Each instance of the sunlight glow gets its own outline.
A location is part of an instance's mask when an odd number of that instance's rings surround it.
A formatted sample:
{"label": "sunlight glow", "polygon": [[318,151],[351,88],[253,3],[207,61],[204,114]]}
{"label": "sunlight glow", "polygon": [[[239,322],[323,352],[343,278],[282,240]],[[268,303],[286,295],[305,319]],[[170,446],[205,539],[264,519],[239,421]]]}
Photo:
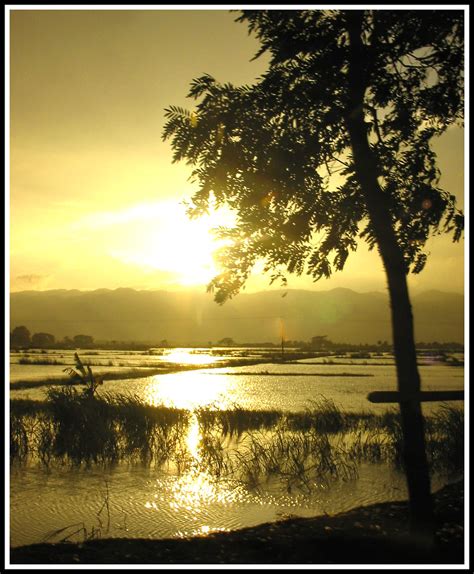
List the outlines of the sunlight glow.
{"label": "sunlight glow", "polygon": [[192,220],[187,217],[185,207],[176,201],[162,201],[154,204],[135,205],[124,211],[116,214],[109,214],[103,221],[115,224],[120,223],[125,234],[122,247],[113,249],[112,256],[126,263],[131,263],[150,270],[159,270],[173,274],[181,285],[185,286],[206,284],[220,272],[215,262],[214,253],[226,243],[216,238],[212,230],[219,226],[232,226],[235,217],[229,210],[221,209]]}

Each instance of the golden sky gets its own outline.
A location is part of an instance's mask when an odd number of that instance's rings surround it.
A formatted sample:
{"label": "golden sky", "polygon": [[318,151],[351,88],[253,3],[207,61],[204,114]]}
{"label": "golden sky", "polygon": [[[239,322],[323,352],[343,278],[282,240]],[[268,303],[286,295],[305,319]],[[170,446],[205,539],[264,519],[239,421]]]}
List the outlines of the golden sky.
{"label": "golden sky", "polygon": [[[161,142],[165,106],[174,105],[190,107],[193,103],[185,97],[192,79],[207,72],[222,82],[249,83],[265,70],[266,58],[250,61],[259,46],[243,24],[233,23],[236,15],[223,10],[15,10],[10,11],[10,282],[12,291],[31,289],[87,289],[129,287],[141,289],[202,289],[213,274],[209,228],[229,218],[229,214],[189,223],[180,202],[191,195],[193,189],[187,181],[190,169],[183,165],[171,163],[171,145]],[[410,279],[412,290],[436,289],[463,292],[464,242],[453,244],[445,237],[430,241],[431,256],[423,273]],[[306,278],[289,278],[289,288],[327,289],[345,287],[360,291],[385,290],[385,278],[378,255],[362,246],[350,256],[345,270],[315,284]],[[436,143],[443,187],[463,199],[463,131],[453,127]],[[266,289],[269,281],[257,272],[248,285],[247,291]]]}

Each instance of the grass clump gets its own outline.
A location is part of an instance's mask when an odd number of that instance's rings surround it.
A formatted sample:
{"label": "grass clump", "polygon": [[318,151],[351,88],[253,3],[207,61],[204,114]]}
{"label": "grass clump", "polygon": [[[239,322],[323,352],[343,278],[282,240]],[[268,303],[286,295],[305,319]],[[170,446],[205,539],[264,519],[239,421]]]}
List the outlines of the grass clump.
{"label": "grass clump", "polygon": [[52,438],[50,443],[52,455],[60,459],[66,459],[75,464],[106,463],[113,463],[123,459],[136,460],[149,464],[153,461],[160,465],[170,458],[177,444],[182,438],[184,428],[187,424],[188,415],[186,411],[144,405],[137,397],[124,395],[101,397],[78,392],[74,387],[64,387],[52,390],[48,394],[48,403],[51,419]]}
{"label": "grass clump", "polygon": [[[359,420],[359,424],[354,423],[357,415],[352,415],[353,438],[351,448],[351,453],[354,458],[360,461],[375,462],[388,462],[400,469],[404,469],[404,460],[403,453],[404,443],[401,419],[400,413],[393,409],[379,415],[367,415]],[[456,475],[464,470],[464,409],[444,403],[430,416],[424,418],[427,457],[432,471]]]}
{"label": "grass clump", "polygon": [[302,431],[313,429],[321,433],[339,433],[345,431],[348,425],[346,416],[332,400],[322,396],[317,400],[313,401],[309,401],[308,405],[303,413],[291,413],[287,415],[287,420],[288,426],[291,430]]}
{"label": "grass clump", "polygon": [[428,454],[435,469],[450,473],[455,473],[463,471],[464,467],[464,414],[463,410],[444,403],[429,421],[431,423],[428,427],[427,432]]}
{"label": "grass clump", "polygon": [[51,454],[56,458],[69,460],[75,464],[87,463],[112,462],[119,459],[119,443],[110,406],[107,402],[86,393],[78,392],[76,388],[69,386],[67,387],[49,389],[47,395],[47,401],[50,409],[51,423]]}
{"label": "grass clump", "polygon": [[113,410],[114,418],[117,424],[117,432],[123,439],[123,457],[138,458],[141,462],[149,463],[154,459],[157,464],[162,464],[169,458],[176,449],[183,436],[183,432],[188,425],[189,413],[181,409],[147,405],[137,395],[106,395],[106,400]]}
{"label": "grass clump", "polygon": [[357,477],[357,465],[347,457],[347,453],[341,445],[330,440],[329,436],[314,429],[292,432],[283,425],[277,428],[275,432],[270,435],[263,435],[253,434],[249,436],[244,448],[235,454],[234,472],[250,486],[257,487],[261,482],[276,478],[281,482],[289,493],[295,488],[310,492],[315,485],[327,484],[334,480],[350,480]]}
{"label": "grass clump", "polygon": [[[285,413],[278,411],[253,411],[237,408],[230,411],[203,409],[199,410],[199,420],[203,436],[201,443],[202,451],[212,472],[222,473],[223,469],[253,487],[273,478],[283,481],[288,490],[297,487],[309,490],[315,483],[324,484],[332,480],[350,480],[356,477],[360,463],[379,463],[390,464],[399,469],[403,469],[403,437],[400,414],[394,409],[381,414],[367,413],[345,413],[331,400],[322,397],[317,401],[310,403],[303,413]],[[464,440],[464,420],[462,408],[444,406],[434,415],[425,419],[428,458],[432,471],[459,474],[463,469]],[[225,436],[236,439],[236,443],[230,442],[225,448],[223,440]]]}
{"label": "grass clump", "polygon": [[24,365],[53,365],[51,366],[60,365],[64,365],[65,363],[56,359],[48,358],[32,358],[27,356],[25,357],[20,357],[17,364]]}
{"label": "grass clump", "polygon": [[26,422],[26,418],[24,415],[16,413],[12,413],[10,417],[10,458],[22,461],[26,459],[29,451],[28,428]]}
{"label": "grass clump", "polygon": [[247,410],[236,404],[230,409],[222,410],[206,407],[196,409],[196,413],[199,424],[204,433],[209,433],[212,429],[216,430],[224,436],[235,437],[239,437],[246,432],[250,431],[273,428],[283,418],[283,414],[280,410],[262,411]]}
{"label": "grass clump", "polygon": [[47,466],[52,460],[75,465],[112,464],[121,460],[138,460],[146,464],[152,463],[161,464],[172,459],[179,443],[185,434],[189,415],[187,411],[143,404],[136,396],[89,395],[70,385],[49,389],[45,403],[21,399],[12,399],[10,405],[10,455],[12,462],[25,462],[29,454]]}

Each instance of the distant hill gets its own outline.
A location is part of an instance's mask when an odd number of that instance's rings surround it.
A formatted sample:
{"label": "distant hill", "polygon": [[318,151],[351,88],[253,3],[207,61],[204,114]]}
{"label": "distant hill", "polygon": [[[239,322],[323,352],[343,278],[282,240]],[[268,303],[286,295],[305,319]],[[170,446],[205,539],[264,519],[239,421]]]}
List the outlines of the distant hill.
{"label": "distant hill", "polygon": [[[78,334],[92,335],[96,340],[104,340],[156,342],[166,339],[171,343],[181,345],[214,342],[229,336],[237,342],[277,342],[281,340],[282,321],[286,340],[308,340],[315,335],[327,335],[333,342],[364,343],[375,343],[380,340],[391,340],[390,312],[387,294],[379,292],[361,293],[341,288],[325,291],[292,290],[282,291],[265,291],[240,295],[221,306],[217,305],[209,294],[196,292],[141,291],[124,288],[114,290],[102,289],[92,291],[62,290],[14,292],[10,297],[11,329],[20,325],[26,325],[31,333],[43,331],[54,334],[57,339]],[[417,341],[464,342],[464,295],[434,291],[429,291],[412,297]]]}

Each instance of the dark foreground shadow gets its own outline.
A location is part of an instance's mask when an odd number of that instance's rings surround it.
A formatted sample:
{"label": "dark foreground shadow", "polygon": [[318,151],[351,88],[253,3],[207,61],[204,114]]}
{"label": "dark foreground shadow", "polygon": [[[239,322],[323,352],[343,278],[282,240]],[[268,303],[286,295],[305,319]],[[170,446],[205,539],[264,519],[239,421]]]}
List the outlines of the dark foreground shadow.
{"label": "dark foreground shadow", "polygon": [[408,532],[408,510],[406,502],[383,503],[354,509],[337,515],[312,518],[294,518],[231,532],[219,533],[197,538],[157,540],[133,539],[103,539],[82,543],[38,544],[11,549],[11,564],[302,564],[464,564],[464,494],[462,481],[445,487],[434,495],[436,519],[435,546],[428,550],[420,547]]}

